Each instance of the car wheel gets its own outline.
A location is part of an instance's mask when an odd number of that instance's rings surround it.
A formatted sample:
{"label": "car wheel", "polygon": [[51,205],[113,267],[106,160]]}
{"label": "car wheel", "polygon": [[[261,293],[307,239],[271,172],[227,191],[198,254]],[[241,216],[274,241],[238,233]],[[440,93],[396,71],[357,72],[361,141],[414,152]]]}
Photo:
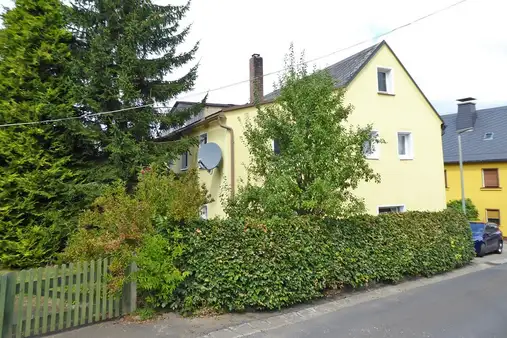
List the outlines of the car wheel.
{"label": "car wheel", "polygon": [[496,252],[497,254],[501,254],[503,251],[503,242],[501,239],[498,243],[498,246]]}
{"label": "car wheel", "polygon": [[478,254],[476,255],[479,257],[483,257],[486,253],[486,247],[485,243],[482,243]]}

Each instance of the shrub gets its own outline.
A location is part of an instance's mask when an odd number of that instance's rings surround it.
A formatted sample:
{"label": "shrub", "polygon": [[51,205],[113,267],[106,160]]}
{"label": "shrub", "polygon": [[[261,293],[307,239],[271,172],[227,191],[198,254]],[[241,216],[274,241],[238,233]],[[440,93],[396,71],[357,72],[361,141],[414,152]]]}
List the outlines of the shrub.
{"label": "shrub", "polygon": [[[466,217],[470,220],[478,220],[479,218],[479,213],[477,208],[469,197],[465,201]],[[456,199],[458,200],[452,200],[448,201],[447,206],[447,208],[453,209],[457,211],[462,213],[462,203],[461,199]]]}
{"label": "shrub", "polygon": [[[63,261],[89,260],[101,257],[112,257],[111,269],[112,278],[111,285],[114,290],[120,290],[125,278],[124,273],[127,267],[134,259],[133,254],[139,250],[148,256],[144,256],[147,265],[149,255],[156,255],[157,251],[148,252],[146,241],[157,246],[160,251],[161,244],[158,237],[152,237],[157,233],[165,234],[170,240],[181,223],[199,219],[199,209],[207,200],[206,190],[198,184],[198,173],[193,169],[183,175],[178,175],[163,169],[154,168],[143,170],[139,179],[139,183],[132,194],[128,193],[124,185],[120,182],[110,187],[106,192],[93,203],[92,207],[81,215],[79,222],[79,229],[71,238],[62,256]],[[153,278],[166,279],[160,281],[161,285],[167,282],[167,275],[157,273]],[[177,246],[165,248],[166,252],[174,249],[178,253],[181,249]],[[166,268],[172,263],[168,262],[164,262]],[[155,286],[149,286],[151,292]],[[156,283],[153,279],[149,283]]]}
{"label": "shrub", "polygon": [[151,235],[144,235],[142,245],[138,250],[135,259],[139,269],[134,277],[137,282],[137,286],[143,300],[149,308],[164,308],[173,302],[173,292],[176,288],[185,278],[189,274],[186,272],[182,272],[174,266],[174,260],[181,256],[183,248],[179,240],[182,236],[176,231],[171,234],[171,241],[166,237],[159,234]]}
{"label": "shrub", "polygon": [[282,220],[274,218],[264,222],[229,220],[197,221],[186,232],[187,247],[181,261],[189,276],[178,288],[178,305],[185,311],[194,311],[203,307],[219,310],[238,311],[249,309],[276,309],[322,296],[324,289],[345,287],[361,287],[373,282],[397,282],[408,276],[428,276],[450,270],[468,263],[474,256],[469,226],[462,214],[448,210],[441,212],[413,212],[375,216],[364,215],[345,220],[313,220],[303,217]]}

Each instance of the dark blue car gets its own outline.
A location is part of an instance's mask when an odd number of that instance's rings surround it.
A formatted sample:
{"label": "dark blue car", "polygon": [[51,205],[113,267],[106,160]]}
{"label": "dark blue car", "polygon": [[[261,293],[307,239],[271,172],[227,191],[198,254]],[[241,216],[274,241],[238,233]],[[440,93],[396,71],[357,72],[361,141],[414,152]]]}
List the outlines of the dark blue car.
{"label": "dark blue car", "polygon": [[502,253],[503,249],[503,236],[498,226],[494,223],[470,222],[474,244],[475,249],[477,256],[481,257],[488,253],[494,252],[500,254]]}

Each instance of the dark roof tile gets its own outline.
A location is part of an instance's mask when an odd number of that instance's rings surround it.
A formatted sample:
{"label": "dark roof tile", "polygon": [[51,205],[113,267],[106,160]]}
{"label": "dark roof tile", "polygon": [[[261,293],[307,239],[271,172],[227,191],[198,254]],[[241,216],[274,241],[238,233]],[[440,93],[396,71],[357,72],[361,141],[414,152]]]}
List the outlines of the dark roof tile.
{"label": "dark roof tile", "polygon": [[[367,48],[345,59],[325,68],[325,70],[329,72],[335,82],[336,87],[343,87],[348,85],[362,68],[370,59],[381,46],[385,42],[383,41]],[[276,98],[279,94],[279,90],[276,90],[264,96],[264,100],[271,100]]]}
{"label": "dark roof tile", "polygon": [[[462,134],[462,140],[463,162],[480,162],[507,161],[507,106],[493,108],[477,110],[477,117],[473,131]],[[459,161],[458,154],[458,144],[456,130],[456,124],[457,114],[441,115],[446,127],[443,141],[444,163],[456,163]],[[493,133],[493,140],[484,140],[485,133]]]}

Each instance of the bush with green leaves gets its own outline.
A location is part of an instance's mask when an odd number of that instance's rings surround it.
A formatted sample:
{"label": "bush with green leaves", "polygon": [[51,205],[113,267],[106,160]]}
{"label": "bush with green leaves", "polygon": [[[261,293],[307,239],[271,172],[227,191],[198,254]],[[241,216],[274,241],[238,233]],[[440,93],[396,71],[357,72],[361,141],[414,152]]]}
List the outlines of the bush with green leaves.
{"label": "bush with green leaves", "polygon": [[148,308],[165,308],[174,301],[173,297],[173,293],[176,288],[187,276],[189,272],[183,272],[176,268],[175,261],[183,254],[183,246],[181,243],[181,235],[179,231],[174,231],[168,236],[164,236],[160,234],[151,234],[143,236],[142,246],[138,249],[134,259],[138,267],[137,273],[133,276],[137,282],[137,286],[141,297]]}
{"label": "bush with green leaves", "polygon": [[[470,198],[465,199],[465,203],[466,217],[470,220],[478,220],[479,218],[479,213],[477,208]],[[455,200],[451,200],[447,202],[447,208],[453,209],[459,212],[463,212],[462,205],[462,201],[461,199],[457,199]]]}
{"label": "bush with green leaves", "polygon": [[407,277],[418,276],[429,276],[451,270],[470,262],[474,256],[470,228],[463,215],[451,210],[439,212],[412,212],[375,216],[363,215],[344,220],[317,220],[299,216],[291,219],[272,218],[267,221],[221,220],[199,221],[188,227],[185,237],[186,247],[180,262],[182,269],[190,274],[177,290],[177,306],[187,313],[203,308],[230,311],[242,311],[248,309],[277,309],[322,296],[325,290],[346,287],[360,287],[377,282],[395,283]]}
{"label": "bush with green leaves", "polygon": [[[171,269],[170,255],[179,255],[182,249],[175,241],[178,229],[181,225],[199,218],[199,209],[207,202],[209,197],[205,188],[199,185],[197,170],[191,170],[179,176],[166,169],[158,167],[143,169],[139,177],[139,182],[133,193],[129,194],[124,184],[119,182],[111,187],[93,203],[92,207],[81,215],[78,230],[71,238],[62,256],[63,261],[89,260],[107,257],[113,258],[110,268],[112,274],[111,287],[115,290],[120,290],[126,278],[125,271],[128,265],[136,259],[134,253],[138,251],[146,265],[154,274],[149,282],[143,274],[146,282],[148,292],[153,292],[159,286],[163,292],[167,282],[167,271],[176,271]],[[148,262],[158,254],[164,267],[157,270]],[[168,240],[167,244],[161,243],[157,234],[163,234]],[[152,297],[149,304],[164,303]],[[163,278],[156,287],[154,278]],[[162,261],[164,254],[168,255],[166,262]],[[149,244],[156,246],[150,252]]]}

